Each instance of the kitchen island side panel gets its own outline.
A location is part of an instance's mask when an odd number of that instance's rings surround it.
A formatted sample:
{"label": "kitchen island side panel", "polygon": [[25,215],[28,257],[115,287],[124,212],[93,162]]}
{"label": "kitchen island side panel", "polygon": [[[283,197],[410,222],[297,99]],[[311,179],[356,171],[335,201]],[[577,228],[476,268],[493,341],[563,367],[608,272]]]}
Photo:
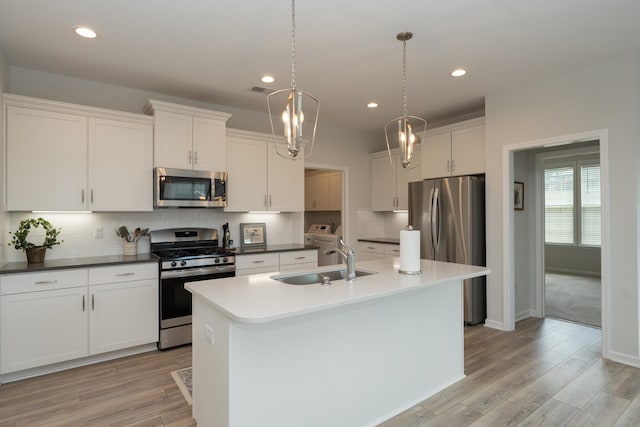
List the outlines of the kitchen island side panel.
{"label": "kitchen island side panel", "polygon": [[[462,285],[459,280],[383,298],[260,324],[248,324],[225,320],[212,305],[196,301],[194,333],[194,416],[199,424],[239,426],[373,426],[397,414],[464,377],[462,306]],[[216,335],[216,345],[200,348],[205,343],[200,317],[206,317],[208,322],[221,321],[219,327],[228,328],[228,347],[219,341],[225,334]],[[225,366],[229,370],[227,396],[219,394],[224,391],[221,383],[212,384],[222,378]],[[221,404],[209,400],[228,401],[228,419],[222,413],[212,414]]]}

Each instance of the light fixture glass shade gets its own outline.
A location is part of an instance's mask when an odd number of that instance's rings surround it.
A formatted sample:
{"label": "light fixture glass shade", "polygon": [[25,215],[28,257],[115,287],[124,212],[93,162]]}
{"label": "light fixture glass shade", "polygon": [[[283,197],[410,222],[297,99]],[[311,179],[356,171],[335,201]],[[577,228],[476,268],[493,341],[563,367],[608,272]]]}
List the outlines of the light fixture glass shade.
{"label": "light fixture glass shade", "polygon": [[[268,110],[276,152],[279,156],[290,159],[307,158],[312,154],[318,118],[319,106],[319,100],[311,94],[293,88],[276,91],[268,95],[267,100]],[[310,139],[303,139],[303,127],[311,130],[306,135],[310,135]]]}
{"label": "light fixture glass shade", "polygon": [[394,156],[391,151],[397,147],[399,150],[399,165],[406,169],[412,169],[420,164],[420,158],[414,156],[415,152],[415,145],[421,143],[425,138],[427,122],[422,118],[414,116],[400,116],[388,122],[385,126],[385,135],[389,157],[394,167],[398,167],[398,163],[394,163]]}

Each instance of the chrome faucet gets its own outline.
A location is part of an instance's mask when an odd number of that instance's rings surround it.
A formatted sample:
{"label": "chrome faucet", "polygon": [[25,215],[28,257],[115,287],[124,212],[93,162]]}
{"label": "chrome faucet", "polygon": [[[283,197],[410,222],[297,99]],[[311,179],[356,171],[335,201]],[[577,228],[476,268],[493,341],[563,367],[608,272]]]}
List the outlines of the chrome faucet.
{"label": "chrome faucet", "polygon": [[341,254],[345,261],[347,265],[346,281],[352,281],[356,279],[355,262],[355,251],[349,246],[341,239],[339,241],[342,248],[336,248],[327,250],[323,253],[326,255],[337,253]]}

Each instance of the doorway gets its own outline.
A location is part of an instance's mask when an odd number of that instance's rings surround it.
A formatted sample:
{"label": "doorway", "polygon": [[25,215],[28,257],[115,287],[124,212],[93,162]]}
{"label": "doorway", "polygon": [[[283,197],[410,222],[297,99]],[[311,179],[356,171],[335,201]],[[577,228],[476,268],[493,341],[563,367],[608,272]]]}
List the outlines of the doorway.
{"label": "doorway", "polygon": [[304,223],[305,233],[309,231],[311,226],[315,224],[329,225],[331,233],[338,234],[342,236],[345,234],[345,206],[346,202],[345,193],[345,171],[325,165],[311,165],[305,168],[305,200]]}
{"label": "doorway", "polygon": [[[516,248],[521,246],[522,239],[517,239],[519,230],[513,226],[517,219],[514,210],[513,197],[515,174],[514,156],[518,151],[555,147],[588,141],[599,141],[599,154],[601,181],[601,245],[600,249],[601,281],[601,321],[603,357],[610,357],[610,329],[609,274],[610,246],[608,229],[609,207],[608,199],[609,177],[608,154],[609,156],[608,132],[605,128],[581,133],[530,141],[504,146],[502,153],[503,170],[501,195],[504,201],[502,205],[503,213],[503,292],[503,327],[506,331],[515,329],[516,316],[522,314],[516,311],[516,269]],[[530,243],[530,258],[524,261],[528,264],[528,278],[537,285],[529,297],[536,303],[531,305],[530,315],[543,316],[544,299],[543,283],[545,278],[544,239],[540,238]],[[533,215],[528,236],[544,236],[543,209],[538,209]],[[529,199],[533,204],[537,200],[543,200],[541,185],[537,185],[533,190],[535,199]]]}

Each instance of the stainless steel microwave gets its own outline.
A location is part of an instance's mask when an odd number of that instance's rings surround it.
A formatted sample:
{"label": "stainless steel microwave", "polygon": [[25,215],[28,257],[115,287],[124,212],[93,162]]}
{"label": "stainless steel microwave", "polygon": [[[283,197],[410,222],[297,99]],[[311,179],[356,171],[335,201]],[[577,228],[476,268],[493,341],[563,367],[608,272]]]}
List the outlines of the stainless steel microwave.
{"label": "stainless steel microwave", "polygon": [[154,171],[154,207],[158,208],[177,207],[189,207],[193,208],[227,207],[227,172],[200,171],[194,170],[156,167]]}

